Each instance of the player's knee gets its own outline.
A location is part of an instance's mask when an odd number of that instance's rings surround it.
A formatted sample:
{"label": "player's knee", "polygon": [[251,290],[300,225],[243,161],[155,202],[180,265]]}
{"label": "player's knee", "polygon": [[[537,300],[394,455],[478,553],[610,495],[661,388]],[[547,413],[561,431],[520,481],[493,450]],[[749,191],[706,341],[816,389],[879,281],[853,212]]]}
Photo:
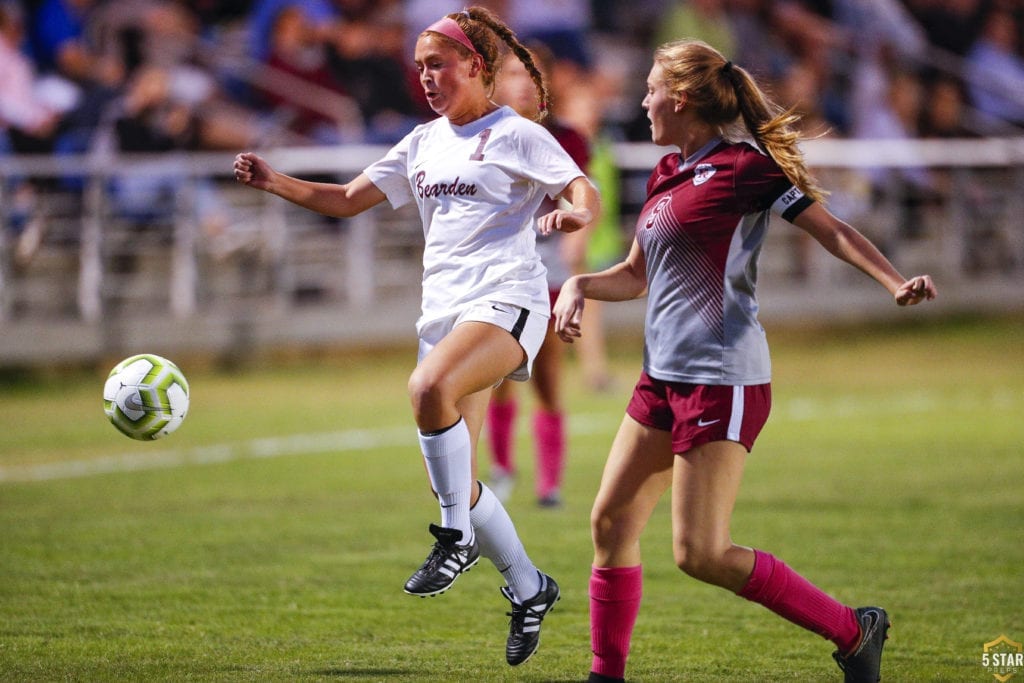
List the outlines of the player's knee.
{"label": "player's knee", "polygon": [[704,582],[715,584],[719,583],[719,578],[722,573],[724,553],[718,552],[713,548],[706,545],[685,540],[683,542],[674,544],[674,559],[677,567],[686,574],[691,577]]}
{"label": "player's knee", "polygon": [[440,379],[421,368],[417,368],[410,376],[407,387],[409,397],[415,414],[438,402],[442,393]]}
{"label": "player's knee", "polygon": [[414,415],[419,423],[419,416],[432,416],[443,411],[444,407],[454,402],[446,385],[444,376],[419,366],[410,376],[407,388]]}
{"label": "player's knee", "polygon": [[632,541],[628,531],[631,527],[626,520],[610,512],[595,508],[591,514],[591,530],[593,542],[596,548],[610,552],[617,550]]}

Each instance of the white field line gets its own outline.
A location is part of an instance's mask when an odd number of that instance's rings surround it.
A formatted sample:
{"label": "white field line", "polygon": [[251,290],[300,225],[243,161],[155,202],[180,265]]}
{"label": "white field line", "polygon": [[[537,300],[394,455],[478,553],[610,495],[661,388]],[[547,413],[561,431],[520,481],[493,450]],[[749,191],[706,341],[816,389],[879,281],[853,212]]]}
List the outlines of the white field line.
{"label": "white field line", "polygon": [[[334,452],[339,453],[405,446],[416,448],[415,430],[411,425],[263,438],[246,441],[163,451],[150,454],[133,452],[88,459],[63,461],[31,465],[0,466],[0,483],[64,480],[104,474],[220,463],[248,459],[271,458]],[[969,401],[973,404],[983,403],[993,409],[1010,409],[1019,405],[1024,397],[1009,391],[998,391],[983,399],[976,396],[943,397],[922,393],[893,396],[881,402],[848,398],[823,402],[817,399],[798,398],[773,406],[772,420],[799,422],[827,418],[846,419],[885,414],[895,415],[920,413],[938,409],[942,405],[964,405],[959,401]],[[569,420],[571,433],[579,435],[606,433],[612,435],[621,421],[621,414],[614,415],[591,413],[570,415]]]}

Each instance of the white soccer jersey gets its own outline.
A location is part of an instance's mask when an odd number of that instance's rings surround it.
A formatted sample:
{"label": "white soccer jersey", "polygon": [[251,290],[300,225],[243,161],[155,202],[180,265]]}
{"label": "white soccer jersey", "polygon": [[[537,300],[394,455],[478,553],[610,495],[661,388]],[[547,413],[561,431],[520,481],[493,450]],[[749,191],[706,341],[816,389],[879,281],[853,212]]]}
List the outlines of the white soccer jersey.
{"label": "white soccer jersey", "polygon": [[554,197],[583,172],[546,129],[504,107],[462,127],[442,117],[417,127],[382,158],[363,171],[397,209],[412,200],[418,205],[425,236],[422,312],[417,328],[475,301],[488,300],[515,305],[548,317],[551,313],[544,268],[535,248],[535,212],[545,196]]}

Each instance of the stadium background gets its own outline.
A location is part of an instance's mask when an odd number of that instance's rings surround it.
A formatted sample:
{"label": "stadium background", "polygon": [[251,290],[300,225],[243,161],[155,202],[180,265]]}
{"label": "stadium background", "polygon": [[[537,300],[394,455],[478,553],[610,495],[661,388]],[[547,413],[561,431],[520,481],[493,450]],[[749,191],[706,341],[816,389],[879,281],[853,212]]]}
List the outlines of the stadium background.
{"label": "stadium background", "polygon": [[[587,515],[605,455],[637,368],[642,302],[605,307],[614,391],[590,392],[569,362],[570,454],[563,511],[538,511],[524,485],[509,502],[528,548],[562,583],[566,594],[530,667],[509,672],[501,658],[506,626],[493,571],[474,571],[443,601],[410,601],[397,588],[420,553],[434,505],[425,489],[405,396],[419,296],[421,230],[413,215],[383,208],[348,221],[325,220],[234,184],[229,167],[236,151],[255,148],[291,173],[336,180],[353,176],[425,113],[408,76],[410,42],[421,27],[459,5],[443,2],[179,2],[55,0],[1,3],[0,173],[0,680],[531,680],[579,680],[588,665],[585,586],[590,556]],[[829,189],[832,209],[875,239],[904,273],[933,273],[940,300],[911,310],[897,309],[874,284],[778,224],[761,259],[763,318],[773,345],[776,408],[751,463],[736,518],[736,537],[769,546],[845,600],[878,600],[897,617],[884,668],[888,680],[994,681],[981,662],[984,649],[1024,641],[1019,592],[1024,555],[1024,422],[1024,279],[1021,3],[996,0],[506,2],[498,7],[523,35],[547,39],[561,59],[553,76],[557,113],[592,136],[605,198],[620,203],[609,224],[612,243],[627,242],[647,174],[662,151],[647,144],[639,106],[651,48],[666,37],[701,36],[762,77],[781,101],[806,113],[808,158]],[[681,580],[668,551],[667,509],[659,509],[645,538],[647,596],[630,675],[643,681],[817,681],[837,675],[827,645],[712,589]],[[99,392],[110,365],[141,350],[178,360],[193,385],[192,413],[181,430],[162,443],[130,443],[104,421]],[[530,435],[518,434],[524,482],[531,476]],[[43,26],[59,51],[32,47],[31,35]],[[615,255],[608,247],[591,254],[596,267]]]}
{"label": "stadium background", "polygon": [[[411,336],[419,281],[420,230],[412,214],[383,207],[351,220],[326,220],[239,187],[230,178],[231,157],[243,148],[261,151],[287,172],[342,181],[357,173],[429,112],[419,93],[409,55],[418,29],[453,2],[175,2],[140,0],[8,2],[2,4],[4,50],[0,62],[15,77],[0,80],[0,300],[0,364],[106,360],[145,345],[165,354],[212,353],[229,360],[282,345],[373,343]],[[926,313],[1019,309],[1024,250],[1021,230],[1024,98],[1020,3],[1002,1],[754,2],[506,2],[494,3],[526,41],[546,41],[557,57],[550,79],[556,115],[585,133],[594,144],[596,177],[610,209],[590,263],[604,266],[627,245],[647,174],[662,150],[651,147],[639,102],[652,46],[677,35],[704,38],[761,78],[780,102],[803,113],[809,160],[831,193],[830,208],[873,238],[904,272],[931,272],[943,286],[941,299]],[[786,225],[774,231],[761,263],[765,319],[852,319],[892,314],[867,279],[838,264]],[[636,326],[640,307],[609,307],[610,328]]]}

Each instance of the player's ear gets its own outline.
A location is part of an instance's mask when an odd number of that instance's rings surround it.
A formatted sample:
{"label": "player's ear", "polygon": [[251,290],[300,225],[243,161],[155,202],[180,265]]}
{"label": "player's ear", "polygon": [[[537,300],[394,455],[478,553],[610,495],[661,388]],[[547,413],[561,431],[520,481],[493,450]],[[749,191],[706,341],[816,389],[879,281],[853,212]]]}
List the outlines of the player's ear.
{"label": "player's ear", "polygon": [[480,54],[473,54],[471,57],[471,64],[469,73],[470,77],[474,78],[481,74],[484,69],[483,58]]}
{"label": "player's ear", "polygon": [[675,96],[675,102],[673,110],[676,114],[682,112],[685,107],[688,98],[686,92],[682,92]]}

